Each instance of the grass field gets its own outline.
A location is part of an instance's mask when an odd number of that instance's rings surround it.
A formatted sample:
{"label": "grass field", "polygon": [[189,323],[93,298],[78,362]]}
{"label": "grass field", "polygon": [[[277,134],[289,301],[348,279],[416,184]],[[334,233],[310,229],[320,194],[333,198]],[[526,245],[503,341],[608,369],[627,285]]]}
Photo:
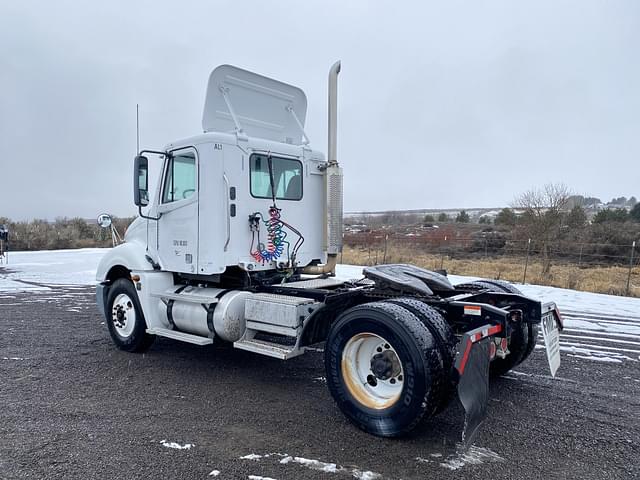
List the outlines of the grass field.
{"label": "grass field", "polygon": [[[446,269],[447,273],[522,282],[524,273],[525,258],[512,256],[466,259],[430,254],[411,250],[405,247],[389,246],[385,263],[409,263],[429,269]],[[542,276],[542,265],[538,259],[530,259],[527,267],[526,282],[530,283],[606,294],[625,295],[629,268],[617,266],[599,266],[552,263],[550,275]],[[341,263],[361,265],[371,265],[383,262],[383,252],[345,245]],[[629,292],[629,296],[640,297],[640,268],[636,266],[632,271]]]}

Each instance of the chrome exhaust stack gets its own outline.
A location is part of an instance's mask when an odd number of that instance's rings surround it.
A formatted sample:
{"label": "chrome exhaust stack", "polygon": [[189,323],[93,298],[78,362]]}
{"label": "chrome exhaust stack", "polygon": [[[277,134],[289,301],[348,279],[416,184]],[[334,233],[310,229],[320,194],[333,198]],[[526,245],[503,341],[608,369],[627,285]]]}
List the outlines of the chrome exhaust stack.
{"label": "chrome exhaust stack", "polygon": [[337,61],[331,68],[329,72],[328,99],[328,165],[325,172],[325,229],[324,234],[325,240],[324,249],[327,254],[327,263],[322,265],[304,267],[303,273],[310,274],[316,274],[335,273],[335,267],[337,263],[337,255],[342,251],[343,241],[343,173],[337,162],[337,78],[341,68],[341,62]]}
{"label": "chrome exhaust stack", "polygon": [[330,165],[338,165],[337,158],[337,78],[341,68],[341,62],[337,61],[331,68],[329,72],[328,85],[328,148],[327,152],[328,156],[328,161]]}

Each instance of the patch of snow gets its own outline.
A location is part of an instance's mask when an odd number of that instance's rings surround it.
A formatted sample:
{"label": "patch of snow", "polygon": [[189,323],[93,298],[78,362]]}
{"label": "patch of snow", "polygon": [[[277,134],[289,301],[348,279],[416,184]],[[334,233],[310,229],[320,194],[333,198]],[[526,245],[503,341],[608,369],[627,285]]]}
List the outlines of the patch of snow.
{"label": "patch of snow", "polygon": [[297,457],[287,456],[280,461],[281,464],[286,464],[292,462],[300,464],[306,467],[314,470],[318,470],[323,472],[334,473],[344,470],[342,467],[339,467],[334,463],[321,462],[321,461],[313,459],[308,459],[301,457]]}
{"label": "patch of snow", "polygon": [[535,378],[541,378],[556,381],[563,381],[573,383],[578,383],[575,380],[556,376],[556,377],[549,375],[544,375],[528,373],[511,370],[509,373],[518,376],[530,377]]}
{"label": "patch of snow", "polygon": [[584,343],[579,342],[563,341],[561,336],[560,347],[560,351],[570,351],[571,353],[575,353],[574,349],[578,349],[583,348],[588,350],[591,349],[595,352],[605,353],[618,352],[622,352],[640,354],[640,350],[637,350],[625,348],[612,347],[605,345],[595,345]]}
{"label": "patch of snow", "polygon": [[[0,292],[10,292],[14,293],[23,292],[28,292],[47,291],[51,289],[43,286],[32,285],[16,281],[11,280],[0,274]],[[14,296],[9,298],[15,298]]]}
{"label": "patch of snow", "polygon": [[544,302],[553,301],[557,304],[562,314],[563,309],[568,311],[585,312],[604,317],[613,316],[628,316],[630,320],[640,321],[640,298],[625,297],[603,294],[579,291],[553,287],[533,285],[523,285],[515,284],[525,294],[539,299]]}
{"label": "patch of snow", "polygon": [[370,471],[362,470],[357,467],[344,467],[332,462],[325,462],[318,460],[278,453],[273,453],[261,455],[253,453],[240,457],[240,459],[259,460],[273,456],[277,456],[282,457],[279,462],[281,465],[296,464],[303,466],[309,469],[326,473],[335,473],[348,474],[360,480],[374,480],[383,478],[380,474]]}
{"label": "patch of snow", "polygon": [[440,463],[441,466],[450,470],[458,470],[462,468],[466,465],[476,465],[488,462],[504,462],[505,459],[490,449],[481,447],[471,446],[468,450],[459,452],[454,455],[449,456],[445,461]]}
{"label": "patch of snow", "polygon": [[218,470],[213,469],[208,475],[209,476],[218,477],[221,472]]}
{"label": "patch of snow", "polygon": [[265,477],[257,475],[249,475],[247,478],[250,480],[277,480],[271,477]]}
{"label": "patch of snow", "polygon": [[188,450],[195,446],[195,444],[187,443],[183,445],[180,444],[175,442],[169,442],[166,440],[161,440],[159,443],[165,447],[175,449],[184,450]]}
{"label": "patch of snow", "polygon": [[568,356],[578,358],[587,359],[600,362],[607,363],[620,363],[624,362],[621,359],[609,357],[602,357],[586,355],[582,355],[568,354]]}
{"label": "patch of snow", "polygon": [[263,458],[263,455],[260,455],[252,453],[238,458],[241,458],[239,459],[257,460]]}
{"label": "patch of snow", "polygon": [[351,473],[354,478],[361,480],[373,480],[380,479],[383,477],[379,474],[374,472],[368,471],[362,471],[355,469],[353,469]]}
{"label": "patch of snow", "polygon": [[3,357],[3,360],[9,360],[18,361],[25,360],[25,358],[19,357]]}

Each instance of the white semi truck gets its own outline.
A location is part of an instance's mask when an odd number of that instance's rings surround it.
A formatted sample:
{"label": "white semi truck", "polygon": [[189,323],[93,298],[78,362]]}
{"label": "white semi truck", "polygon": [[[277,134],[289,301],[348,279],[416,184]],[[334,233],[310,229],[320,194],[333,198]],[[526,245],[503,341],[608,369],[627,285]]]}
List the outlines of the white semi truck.
{"label": "white semi truck", "polygon": [[[111,337],[118,347],[129,352],[144,352],[158,336],[200,345],[229,341],[235,348],[285,360],[304,354],[309,347],[323,342],[327,384],[340,409],[355,425],[377,436],[398,436],[414,428],[421,419],[437,414],[458,394],[466,412],[466,439],[470,439],[486,413],[489,376],[503,374],[527,358],[535,346],[542,321],[552,373],[558,368],[557,333],[562,321],[555,304],[527,298],[511,285],[493,280],[453,286],[444,273],[431,272],[411,265],[385,265],[365,268],[363,279],[338,279],[334,274],[342,243],[342,172],[336,156],[337,77],[341,67],[338,61],[329,72],[329,127],[328,158],[310,146],[304,130],[307,102],[302,89],[225,64],[215,69],[209,77],[202,123],[204,133],[168,144],[163,150],[143,150],[135,157],[133,181],[134,199],[140,214],[127,231],[124,242],[104,255],[97,272],[97,303],[106,320]],[[148,172],[151,155],[162,164],[156,192],[149,192]]]}

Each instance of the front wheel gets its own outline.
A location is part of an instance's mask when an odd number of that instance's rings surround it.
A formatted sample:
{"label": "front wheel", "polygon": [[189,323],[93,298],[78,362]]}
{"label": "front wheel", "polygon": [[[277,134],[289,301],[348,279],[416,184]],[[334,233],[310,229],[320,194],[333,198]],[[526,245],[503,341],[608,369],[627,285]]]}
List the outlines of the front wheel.
{"label": "front wheel", "polygon": [[131,281],[122,278],[115,281],[109,290],[105,309],[107,325],[111,336],[114,342],[120,349],[131,352],[141,352],[147,350],[153,342],[156,336],[146,334],[146,324],[136,291]]}
{"label": "front wheel", "polygon": [[425,415],[431,413],[437,405],[441,391],[441,369],[436,342],[427,328],[414,314],[399,306],[384,302],[375,302],[354,307],[341,314],[331,329],[325,347],[325,364],[328,387],[338,406],[351,422],[369,433],[388,437],[401,435],[413,429]]}

